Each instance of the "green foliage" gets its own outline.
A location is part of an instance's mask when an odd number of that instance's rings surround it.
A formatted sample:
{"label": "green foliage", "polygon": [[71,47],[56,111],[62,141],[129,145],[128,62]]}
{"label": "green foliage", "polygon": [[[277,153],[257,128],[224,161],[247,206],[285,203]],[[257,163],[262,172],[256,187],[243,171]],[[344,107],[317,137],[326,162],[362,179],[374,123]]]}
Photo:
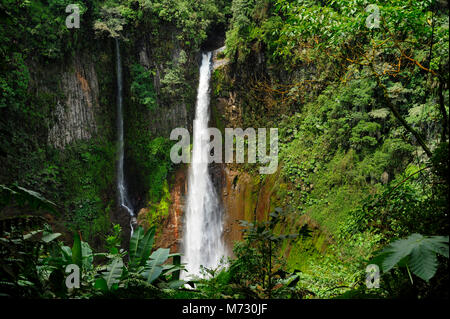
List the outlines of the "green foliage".
{"label": "green foliage", "polygon": [[103,274],[103,278],[106,283],[106,286],[111,290],[115,290],[118,288],[118,284],[123,271],[123,263],[122,259],[118,258],[113,258],[109,264],[107,266],[106,270]]}
{"label": "green foliage", "polygon": [[0,207],[5,207],[14,204],[18,205],[20,207],[27,207],[34,210],[39,210],[41,209],[56,213],[56,204],[46,199],[40,194],[34,191],[21,187],[17,185],[13,185],[9,187],[0,184]]}
{"label": "green foliage", "polygon": [[281,283],[275,279],[286,279],[279,275],[283,270],[283,259],[278,255],[282,242],[287,239],[292,240],[297,238],[302,239],[310,237],[310,231],[306,225],[300,229],[298,234],[276,234],[275,229],[276,225],[286,220],[286,214],[280,208],[276,208],[269,216],[269,221],[251,223],[244,221],[240,221],[243,228],[245,242],[241,244],[236,244],[233,251],[237,258],[230,263],[230,270],[233,281],[252,289],[254,294],[260,297],[265,297],[272,298],[274,291],[276,294],[275,283]]}
{"label": "green foliage", "polygon": [[127,21],[124,15],[127,11],[128,8],[122,5],[115,6],[111,6],[111,3],[107,3],[100,8],[100,19],[95,21],[93,27],[96,33],[99,35],[105,34],[106,35],[113,38],[119,38],[122,30]]}
{"label": "green foliage", "polygon": [[151,111],[155,110],[157,106],[156,99],[156,94],[154,90],[153,85],[152,77],[150,71],[145,70],[145,68],[139,64],[136,64],[131,67],[132,76],[134,80],[131,84],[131,99],[147,107]]}
{"label": "green foliage", "polygon": [[361,205],[350,212],[346,225],[345,232],[362,231],[368,229],[381,233],[387,238],[394,238],[398,236],[405,236],[413,232],[418,232],[428,234],[438,233],[442,232],[445,226],[445,219],[442,213],[446,208],[439,198],[443,195],[436,196],[436,190],[428,187],[424,188],[422,183],[430,178],[429,172],[426,171],[427,167],[419,168],[411,164],[406,171],[400,175],[379,193],[367,196],[364,200]]}
{"label": "green foliage", "polygon": [[298,273],[289,273],[284,270],[284,256],[280,256],[280,249],[283,242],[295,240],[301,242],[310,237],[311,232],[305,224],[296,234],[281,234],[276,231],[277,226],[286,221],[287,214],[277,207],[271,214],[268,221],[251,223],[241,220],[242,230],[245,234],[244,241],[236,241],[233,248],[234,257],[226,261],[222,260],[219,266],[215,269],[202,268],[203,279],[199,279],[194,282],[197,289],[208,298],[249,298],[253,299],[266,298],[304,298],[311,292],[298,286],[299,277]]}
{"label": "green foliage", "polygon": [[173,289],[176,288],[175,282],[180,281],[175,278],[171,279],[169,275],[176,271],[184,269],[184,266],[177,264],[165,264],[168,258],[178,256],[178,254],[169,254],[169,249],[159,248],[151,254],[151,250],[154,242],[155,229],[151,228],[144,233],[143,228],[139,226],[134,232],[130,240],[129,257],[128,267],[124,265],[121,251],[117,254],[108,255],[110,261],[101,279],[97,279],[95,284],[97,289],[101,290],[105,293],[118,293],[126,291],[128,286],[128,282],[134,278],[137,280],[145,280],[146,284],[151,284],[158,280],[161,287],[168,286]]}
{"label": "green foliage", "polygon": [[303,54],[297,54],[297,48],[306,42],[318,40],[318,44],[310,50],[312,54],[320,53],[325,49],[342,52],[352,45],[354,39],[363,39],[370,36],[377,37],[383,34],[383,27],[395,33],[400,33],[412,35],[418,40],[413,43],[419,46],[431,33],[431,25],[426,23],[426,19],[430,17],[431,1],[421,1],[412,6],[405,7],[403,1],[389,1],[376,3],[383,16],[381,30],[372,31],[366,27],[366,19],[370,13],[364,10],[369,3],[365,1],[334,1],[330,2],[308,1],[292,2],[288,0],[276,0],[273,5],[271,12],[273,16],[272,21],[278,18],[279,24],[272,24],[272,28],[266,31],[263,40],[269,45],[269,49],[275,59],[282,58],[301,58]]}
{"label": "green foliage", "polygon": [[[67,146],[65,150],[59,150],[48,147],[36,153],[31,151],[24,157],[27,167],[21,167],[19,155],[12,150],[9,157],[16,153],[19,163],[13,161],[19,173],[18,183],[29,189],[39,190],[46,197],[51,199],[52,204],[42,208],[50,212],[58,212],[57,217],[64,219],[70,231],[80,230],[83,237],[89,240],[105,234],[109,225],[109,207],[110,203],[106,200],[105,196],[114,182],[115,166],[114,162],[115,156],[115,149],[114,144],[106,142],[100,139],[89,141],[83,141]],[[20,189],[11,188],[16,192],[23,193]],[[15,203],[10,202],[10,207]],[[64,214],[59,213],[64,210]]]}
{"label": "green foliage", "polygon": [[[39,0],[31,1],[16,1],[8,0],[2,2],[1,7],[5,19],[0,37],[2,45],[1,53],[10,52],[12,48],[22,50],[26,55],[30,54],[39,55],[50,59],[61,58],[64,54],[77,45],[77,36],[82,34],[84,30],[70,30],[66,27],[65,22],[66,17],[65,10],[66,6],[74,2],[67,0],[61,0],[43,1]],[[80,10],[80,19],[82,22],[88,7],[83,3],[78,2]],[[16,44],[10,47],[11,42]]]}
{"label": "green foliage", "polygon": [[135,128],[137,136],[133,136],[131,144],[131,154],[136,164],[136,169],[142,177],[142,187],[145,192],[144,194],[147,200],[147,206],[151,211],[149,223],[152,225],[159,225],[160,218],[167,215],[170,202],[170,194],[167,180],[173,168],[173,164],[170,159],[170,149],[173,143],[169,139],[162,137],[153,138],[151,134],[148,130],[148,124],[142,123],[143,130],[139,130],[140,127]]}
{"label": "green foliage", "polygon": [[[168,249],[158,249],[151,254],[154,230],[150,230],[144,234],[142,227],[137,229],[130,244],[130,262],[128,266],[122,261],[126,253],[122,249],[118,251],[113,249],[110,253],[94,253],[88,244],[80,239],[79,235],[75,233],[72,247],[65,246],[57,240],[61,234],[52,232],[44,220],[33,218],[36,222],[32,223],[33,217],[28,217],[24,224],[25,217],[14,219],[14,223],[4,224],[5,220],[1,220],[3,230],[6,224],[9,229],[0,236],[0,253],[1,257],[0,272],[2,279],[0,286],[2,296],[17,297],[70,298],[93,298],[103,296],[136,297],[164,295],[162,288],[171,292],[185,284],[172,274],[184,269],[184,265],[167,263],[168,258],[179,257],[179,254],[170,254]],[[66,279],[65,269],[68,264],[75,264],[80,267],[81,281],[81,287],[68,290],[64,283]],[[102,257],[101,262],[94,264],[95,256]],[[146,282],[156,284],[161,287],[149,286]],[[114,235],[120,238],[120,233]],[[140,290],[140,296],[136,289]]]}
{"label": "green foliage", "polygon": [[130,267],[137,267],[144,266],[150,255],[151,249],[153,245],[155,232],[155,228],[153,227],[149,229],[144,233],[143,227],[139,227],[133,234],[130,240],[130,247],[129,251],[130,263]]}
{"label": "green foliage", "polygon": [[164,194],[164,190],[165,180],[167,178],[168,174],[172,167],[172,164],[170,160],[170,150],[172,143],[168,139],[161,137],[157,137],[149,142],[148,146],[147,151],[149,155],[148,162],[146,166],[150,170],[150,175],[148,178],[149,192],[149,200],[153,201],[159,198]]}
{"label": "green foliage", "polygon": [[2,93],[0,100],[0,108],[4,108],[9,107],[16,110],[21,109],[25,107],[24,102],[30,79],[30,76],[28,68],[25,64],[23,59],[23,55],[19,53],[13,53],[11,58],[7,57],[2,66],[2,72],[0,76],[0,89]]}
{"label": "green foliage", "polygon": [[[228,84],[227,77],[233,77],[233,92],[246,126],[275,126],[279,127],[281,175],[286,183],[279,205],[292,208],[299,216],[292,221],[310,220],[320,228],[320,234],[310,242],[283,246],[283,250],[289,252],[288,262],[291,271],[297,266],[302,269],[300,286],[311,290],[319,297],[332,297],[347,291],[354,296],[370,296],[364,289],[364,260],[389,241],[415,232],[430,235],[448,233],[447,211],[448,173],[448,144],[438,143],[439,139],[447,140],[442,124],[447,116],[447,96],[439,102],[437,86],[447,80],[448,48],[444,49],[442,41],[448,38],[448,9],[424,0],[406,8],[402,1],[385,1],[378,4],[381,14],[380,28],[371,30],[366,27],[368,1],[251,1],[235,0],[232,5],[233,15],[226,40],[228,57],[237,65],[219,80],[219,89]],[[432,166],[418,148],[418,137],[423,136],[435,155],[437,175],[432,172]],[[393,289],[383,291],[380,296],[405,296],[402,278],[392,274]],[[325,251],[316,248],[319,241],[324,243]],[[430,285],[421,287],[428,292],[433,291]],[[438,274],[435,282],[446,279]],[[426,70],[430,65],[438,74]],[[411,127],[420,132],[414,136]],[[415,292],[415,297],[428,294]]]}
{"label": "green foliage", "polygon": [[[381,236],[366,231],[352,235],[346,234],[345,238],[335,238],[335,242],[327,244],[326,251],[321,250],[315,243],[320,242],[319,238],[310,241],[306,241],[300,245],[295,245],[291,250],[288,261],[289,269],[291,270],[296,269],[300,270],[298,287],[310,291],[308,298],[317,298],[324,299],[334,298],[360,287],[366,288],[365,281],[366,275],[365,268],[372,252],[380,247]],[[378,294],[377,298],[382,297]]]}
{"label": "green foliage", "polygon": [[242,292],[239,291],[236,286],[232,281],[232,273],[230,270],[220,267],[217,269],[210,269],[202,268],[202,271],[207,279],[200,279],[195,283],[195,287],[201,292],[203,297],[212,299],[225,298],[238,298],[242,296]]}
{"label": "green foliage", "polygon": [[448,244],[449,240],[448,236],[425,236],[415,233],[404,239],[397,240],[391,243],[381,251],[377,257],[373,261],[380,265],[383,272],[389,272],[396,264],[400,267],[405,267],[418,277],[428,282],[435,274],[438,267],[437,255],[441,255],[447,258],[449,257],[449,249]]}
{"label": "green foliage", "polygon": [[169,255],[169,249],[160,248],[151,254],[149,261],[148,259],[145,266],[145,269],[143,275],[147,278],[147,282],[150,283],[154,282],[161,274],[163,271],[163,263],[168,259]]}
{"label": "green foliage", "polygon": [[58,155],[55,160],[60,170],[58,179],[64,186],[60,199],[65,203],[65,208],[67,213],[66,218],[69,228],[80,231],[85,238],[92,239],[96,236],[103,237],[109,226],[108,203],[104,199],[104,193],[113,185],[114,181],[115,168],[114,164],[115,154],[115,148],[112,143],[108,143],[91,141],[92,142],[81,142],[67,147],[64,153]]}
{"label": "green foliage", "polygon": [[185,51],[181,50],[177,59],[174,63],[170,63],[170,65],[163,78],[161,79],[162,89],[161,89],[163,93],[170,97],[175,97],[184,96],[183,92],[184,93],[189,90],[189,85],[187,79],[186,80],[184,69],[185,71],[187,60],[187,55]]}
{"label": "green foliage", "polygon": [[377,123],[372,122],[360,121],[352,130],[352,137],[350,138],[350,142],[353,147],[358,150],[364,147],[372,147],[377,145],[376,133],[378,132],[381,126]]}
{"label": "green foliage", "polygon": [[82,264],[82,256],[81,241],[80,237],[78,233],[75,233],[74,236],[74,240],[71,252],[72,252],[72,262],[77,265],[81,268]]}
{"label": "green foliage", "polygon": [[41,265],[40,256],[41,251],[49,252],[54,245],[55,240],[60,234],[49,233],[48,229],[36,229],[36,227],[42,226],[42,222],[34,225],[30,223],[26,226],[28,232],[22,232],[23,227],[12,227],[2,233],[0,240],[0,244],[1,266],[0,271],[2,279],[0,283],[0,294],[4,296],[14,296],[31,297],[45,293],[45,287],[50,284],[44,281],[45,269],[38,267]]}
{"label": "green foliage", "polygon": [[114,255],[119,253],[119,251],[121,244],[121,239],[120,235],[121,231],[121,228],[119,224],[115,224],[113,227],[113,234],[109,236],[107,236],[106,241],[106,248],[108,249],[109,253]]}
{"label": "green foliage", "polygon": [[226,1],[208,0],[193,3],[187,0],[157,0],[156,1],[140,0],[139,4],[144,13],[148,12],[155,15],[161,19],[161,23],[173,23],[181,32],[177,38],[188,45],[191,43],[197,47],[205,40],[210,26],[214,23],[219,23],[224,22],[228,6]]}
{"label": "green foliage", "polygon": [[[4,232],[0,238],[2,254],[6,253],[1,263],[2,279],[5,285],[0,292],[9,296],[55,298],[68,297],[69,293],[64,283],[65,279],[64,273],[66,265],[73,264],[79,265],[83,278],[87,280],[91,277],[93,269],[93,256],[92,251],[87,243],[80,240],[79,236],[75,233],[73,247],[64,246],[62,242],[57,241],[61,234],[53,232],[44,219],[37,220],[34,218],[35,222],[26,222],[8,226],[8,231]],[[32,217],[17,217],[15,221],[20,222]]]}
{"label": "green foliage", "polygon": [[[382,16],[380,28],[369,30],[365,24],[367,1],[232,0],[231,4],[221,0],[192,1],[184,0],[127,0],[91,1],[81,4],[82,29],[70,30],[64,26],[66,0],[36,1],[8,1],[1,2],[2,28],[0,32],[0,160],[3,166],[0,176],[0,204],[14,210],[52,211],[57,203],[69,230],[77,231],[72,247],[64,246],[49,229],[42,230],[41,223],[20,229],[34,219],[9,224],[1,238],[2,265],[0,269],[2,294],[31,297],[142,297],[147,296],[284,298],[350,296],[360,296],[364,289],[364,261],[387,242],[416,233],[405,240],[395,241],[384,250],[382,263],[385,282],[379,296],[404,296],[404,268],[428,282],[413,285],[414,297],[429,296],[434,286],[446,280],[436,254],[449,255],[442,238],[429,236],[448,233],[448,130],[443,129],[448,109],[448,8],[427,0],[411,2],[396,0],[378,2]],[[172,256],[164,248],[151,253],[155,230],[167,214],[170,203],[169,178],[173,168],[169,157],[170,141],[151,132],[151,119],[164,112],[164,105],[177,101],[193,106],[194,56],[209,33],[215,33],[231,14],[225,52],[236,64],[216,76],[215,94],[232,97],[241,115],[234,119],[252,127],[280,127],[280,177],[269,203],[289,208],[290,218],[247,224],[246,239],[234,247],[236,257],[228,269],[206,270],[213,278],[197,282],[197,291],[173,290],[184,283],[176,278],[183,266],[164,264]],[[128,49],[127,37],[144,44],[161,77],[158,104],[152,73],[124,54],[124,63],[129,66],[129,105],[126,109],[127,160],[148,207],[150,229],[147,233],[138,228],[131,239],[128,262],[124,260],[126,252],[120,249],[120,227],[115,226],[107,239],[108,254],[94,254],[83,238],[97,245],[108,231],[114,178],[115,148],[112,143],[98,139],[72,144],[62,151],[47,147],[47,134],[58,92],[41,90],[36,64],[44,68],[92,46],[93,32],[125,40],[123,48]],[[63,286],[64,266],[74,262],[82,267],[82,288],[70,292]],[[313,237],[299,242],[280,234],[298,231],[301,219],[318,225]],[[411,128],[418,131],[432,151],[430,162],[418,147],[418,136],[413,134]],[[100,80],[111,60],[97,68]],[[108,88],[101,96],[102,104],[110,104]],[[110,118],[103,123],[109,135]],[[101,80],[100,87],[109,87],[111,83]],[[49,201],[29,189],[39,190]],[[10,186],[15,181],[24,187]],[[246,217],[253,217],[246,208]]]}
{"label": "green foliage", "polygon": [[252,39],[250,36],[252,28],[254,28],[254,23],[251,19],[255,8],[255,1],[242,0],[232,1],[232,7],[231,5],[232,18],[230,22],[231,26],[230,29],[227,33],[226,40],[226,53],[229,57],[233,58],[237,57],[242,63],[250,51],[249,47]]}

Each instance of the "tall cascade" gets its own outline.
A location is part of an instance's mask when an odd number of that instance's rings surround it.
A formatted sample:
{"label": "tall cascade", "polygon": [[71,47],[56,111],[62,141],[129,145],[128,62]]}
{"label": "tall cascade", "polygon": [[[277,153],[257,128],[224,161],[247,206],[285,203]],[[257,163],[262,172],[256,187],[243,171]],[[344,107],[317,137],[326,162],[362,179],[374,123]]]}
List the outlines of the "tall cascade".
{"label": "tall cascade", "polygon": [[135,223],[136,219],[134,215],[133,209],[129,199],[125,183],[124,174],[124,139],[123,116],[122,80],[122,71],[120,51],[119,43],[118,39],[115,39],[116,55],[117,86],[117,118],[118,152],[117,179],[117,183],[118,199],[120,206],[127,210],[131,217],[130,225],[131,229],[131,235],[133,232],[133,224]]}
{"label": "tall cascade", "polygon": [[209,85],[211,73],[211,52],[202,55],[202,62],[200,68],[200,76],[197,97],[195,119],[193,123],[193,143],[192,158],[189,172],[188,183],[188,194],[185,218],[185,225],[183,243],[183,263],[186,263],[186,268],[188,271],[188,275],[200,276],[200,265],[209,268],[216,268],[219,264],[220,260],[225,254],[225,249],[222,237],[223,229],[223,225],[222,210],[208,170],[208,163],[207,158],[209,150],[209,141],[210,137],[207,133],[209,117]]}

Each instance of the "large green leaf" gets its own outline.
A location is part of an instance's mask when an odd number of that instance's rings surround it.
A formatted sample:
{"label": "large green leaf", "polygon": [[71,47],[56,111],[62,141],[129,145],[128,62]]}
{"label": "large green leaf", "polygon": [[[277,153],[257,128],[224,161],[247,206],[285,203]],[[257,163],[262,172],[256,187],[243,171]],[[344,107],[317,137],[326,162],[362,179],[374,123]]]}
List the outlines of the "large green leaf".
{"label": "large green leaf", "polygon": [[72,252],[70,247],[66,246],[62,246],[61,248],[62,256],[63,261],[67,264],[72,263]]}
{"label": "large green leaf", "polygon": [[34,191],[18,186],[16,186],[17,190],[20,192],[24,199],[24,201],[28,202],[30,206],[36,209],[43,208],[53,212],[56,212],[55,208],[56,204],[46,199],[40,194]]}
{"label": "large green leaf", "polygon": [[185,269],[184,265],[170,265],[170,267],[164,268],[164,265],[163,267],[164,275],[168,275],[172,273],[177,272],[176,276],[174,277],[179,279],[179,272],[180,274],[181,270],[185,270]]}
{"label": "large green leaf", "polygon": [[93,255],[92,250],[89,245],[88,243],[83,241],[82,243],[81,241],[82,260],[82,264],[84,269],[89,270],[91,270],[93,266]]}
{"label": "large green leaf", "polygon": [[148,283],[151,283],[157,279],[161,274],[163,270],[163,269],[161,266],[155,265],[149,261],[147,265],[143,274],[145,278],[146,278]]}
{"label": "large green leaf", "polygon": [[150,257],[150,261],[154,261],[154,264],[157,265],[161,265],[168,259],[170,250],[169,248],[159,248],[159,249],[153,252]]}
{"label": "large green leaf", "polygon": [[74,236],[74,240],[72,248],[72,262],[77,265],[81,268],[82,266],[82,254],[81,241],[80,237],[78,233],[75,233]]}
{"label": "large green leaf", "polygon": [[142,266],[145,265],[146,262],[150,255],[153,244],[154,243],[155,227],[151,227],[146,233],[142,240],[139,243],[137,253],[138,264]]}
{"label": "large green leaf", "polygon": [[448,244],[449,240],[448,236],[433,236],[429,237],[418,234],[413,234],[405,239],[396,240],[387,246],[373,261],[380,265],[383,271],[386,272],[393,268],[395,265],[402,266],[406,266],[416,275],[426,281],[428,281],[435,275],[438,265],[438,263],[436,255],[438,254],[448,258],[449,254],[449,249]]}
{"label": "large green leaf", "polygon": [[25,240],[30,240],[30,239],[32,240],[37,237],[37,235],[41,234],[44,231],[42,230],[34,230],[36,231],[32,231],[24,235],[23,238]]}
{"label": "large green leaf", "polygon": [[43,241],[46,243],[48,243],[52,241],[61,236],[61,233],[49,233],[45,234],[45,232],[41,239]]}
{"label": "large green leaf", "polygon": [[133,270],[136,267],[144,266],[150,255],[153,244],[154,243],[155,227],[150,228],[144,233],[143,227],[138,227],[130,240],[130,266]]}
{"label": "large green leaf", "polygon": [[137,254],[140,241],[143,239],[144,235],[144,230],[140,225],[133,233],[133,234],[130,240],[130,244],[129,253],[130,263],[135,263],[135,261]]}
{"label": "large green leaf", "polygon": [[187,283],[183,280],[174,280],[169,282],[168,287],[172,289],[177,289],[185,285]]}
{"label": "large green leaf", "polygon": [[181,264],[181,255],[177,253],[173,254],[169,254],[169,258],[173,257],[173,264],[168,267],[164,270],[164,274],[167,275],[173,273],[172,279],[176,280],[180,280],[180,275],[182,270],[185,270],[185,264]]}
{"label": "large green leaf", "polygon": [[165,268],[161,265],[168,259],[169,255],[170,249],[160,248],[159,249],[152,253],[149,260],[146,263],[145,269],[143,274],[145,278],[146,278],[148,283],[152,283],[154,281],[160,276],[164,269]]}
{"label": "large green leaf", "polygon": [[33,209],[43,209],[54,213],[58,213],[56,209],[56,204],[46,199],[40,194],[34,191],[15,185],[8,187],[4,185],[0,185],[0,206],[5,206],[10,204],[14,201],[18,205],[22,207],[27,206]]}
{"label": "large green leaf", "polygon": [[103,275],[104,280],[105,279],[108,289],[110,289],[113,285],[118,283],[122,274],[123,268],[123,262],[121,258],[114,258],[111,262],[111,263],[107,265],[107,268]]}
{"label": "large green leaf", "polygon": [[108,291],[108,288],[106,280],[103,278],[99,278],[95,281],[94,288],[97,289],[98,289],[104,292]]}
{"label": "large green leaf", "polygon": [[449,252],[448,241],[449,241],[448,237],[438,236],[434,236],[432,237],[425,237],[418,242],[416,246],[412,251],[408,264],[409,264],[412,272],[419,277],[427,281],[429,281],[434,275],[438,267],[438,263],[436,255],[439,254],[444,256],[448,258]]}

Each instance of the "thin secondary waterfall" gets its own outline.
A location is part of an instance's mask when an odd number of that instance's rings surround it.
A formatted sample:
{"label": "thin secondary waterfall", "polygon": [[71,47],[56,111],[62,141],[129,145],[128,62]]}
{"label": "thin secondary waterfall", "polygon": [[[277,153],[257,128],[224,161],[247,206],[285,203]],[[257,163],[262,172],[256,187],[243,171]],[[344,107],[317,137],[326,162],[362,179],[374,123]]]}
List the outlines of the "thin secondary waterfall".
{"label": "thin secondary waterfall", "polygon": [[131,229],[131,235],[133,232],[133,223],[135,222],[135,218],[132,206],[129,199],[125,183],[124,174],[124,138],[123,117],[122,78],[122,71],[120,51],[119,43],[118,39],[115,39],[116,53],[116,60],[117,82],[117,124],[118,146],[118,154],[117,177],[117,184],[118,198],[120,206],[127,210],[131,217],[130,225]]}
{"label": "thin secondary waterfall", "polygon": [[211,73],[211,52],[202,55],[202,61],[200,69],[200,76],[197,97],[195,119],[193,125],[193,142],[192,159],[189,173],[187,206],[186,210],[184,236],[183,244],[184,252],[183,262],[186,263],[186,268],[188,271],[188,275],[200,275],[200,266],[202,265],[208,268],[214,268],[218,266],[221,258],[225,255],[225,251],[222,237],[223,227],[222,212],[217,195],[208,170],[207,156],[209,151],[209,141],[210,137],[207,132],[209,117],[209,85]]}

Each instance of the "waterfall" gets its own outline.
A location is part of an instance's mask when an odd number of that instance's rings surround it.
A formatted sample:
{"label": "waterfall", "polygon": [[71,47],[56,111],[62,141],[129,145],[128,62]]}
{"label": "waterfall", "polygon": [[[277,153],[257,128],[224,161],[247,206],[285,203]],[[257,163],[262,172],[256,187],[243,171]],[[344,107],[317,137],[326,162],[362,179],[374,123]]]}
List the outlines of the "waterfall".
{"label": "waterfall", "polygon": [[116,55],[117,86],[117,118],[118,152],[117,179],[117,183],[118,199],[120,206],[127,210],[131,217],[130,224],[131,230],[131,234],[133,234],[133,225],[136,221],[133,210],[132,206],[128,197],[124,176],[124,139],[123,116],[122,80],[122,71],[120,51],[119,43],[118,39],[115,39]]}
{"label": "waterfall", "polygon": [[219,264],[221,257],[226,255],[222,237],[223,225],[222,212],[217,195],[208,170],[207,156],[209,151],[209,140],[210,136],[206,134],[208,126],[209,116],[209,84],[211,73],[211,52],[202,55],[202,62],[200,68],[200,76],[197,97],[195,119],[193,125],[193,142],[192,159],[189,172],[188,183],[188,194],[185,218],[185,225],[183,243],[183,248],[184,252],[183,261],[186,265],[188,271],[188,275],[200,275],[200,266],[202,265],[208,268],[216,268]]}

